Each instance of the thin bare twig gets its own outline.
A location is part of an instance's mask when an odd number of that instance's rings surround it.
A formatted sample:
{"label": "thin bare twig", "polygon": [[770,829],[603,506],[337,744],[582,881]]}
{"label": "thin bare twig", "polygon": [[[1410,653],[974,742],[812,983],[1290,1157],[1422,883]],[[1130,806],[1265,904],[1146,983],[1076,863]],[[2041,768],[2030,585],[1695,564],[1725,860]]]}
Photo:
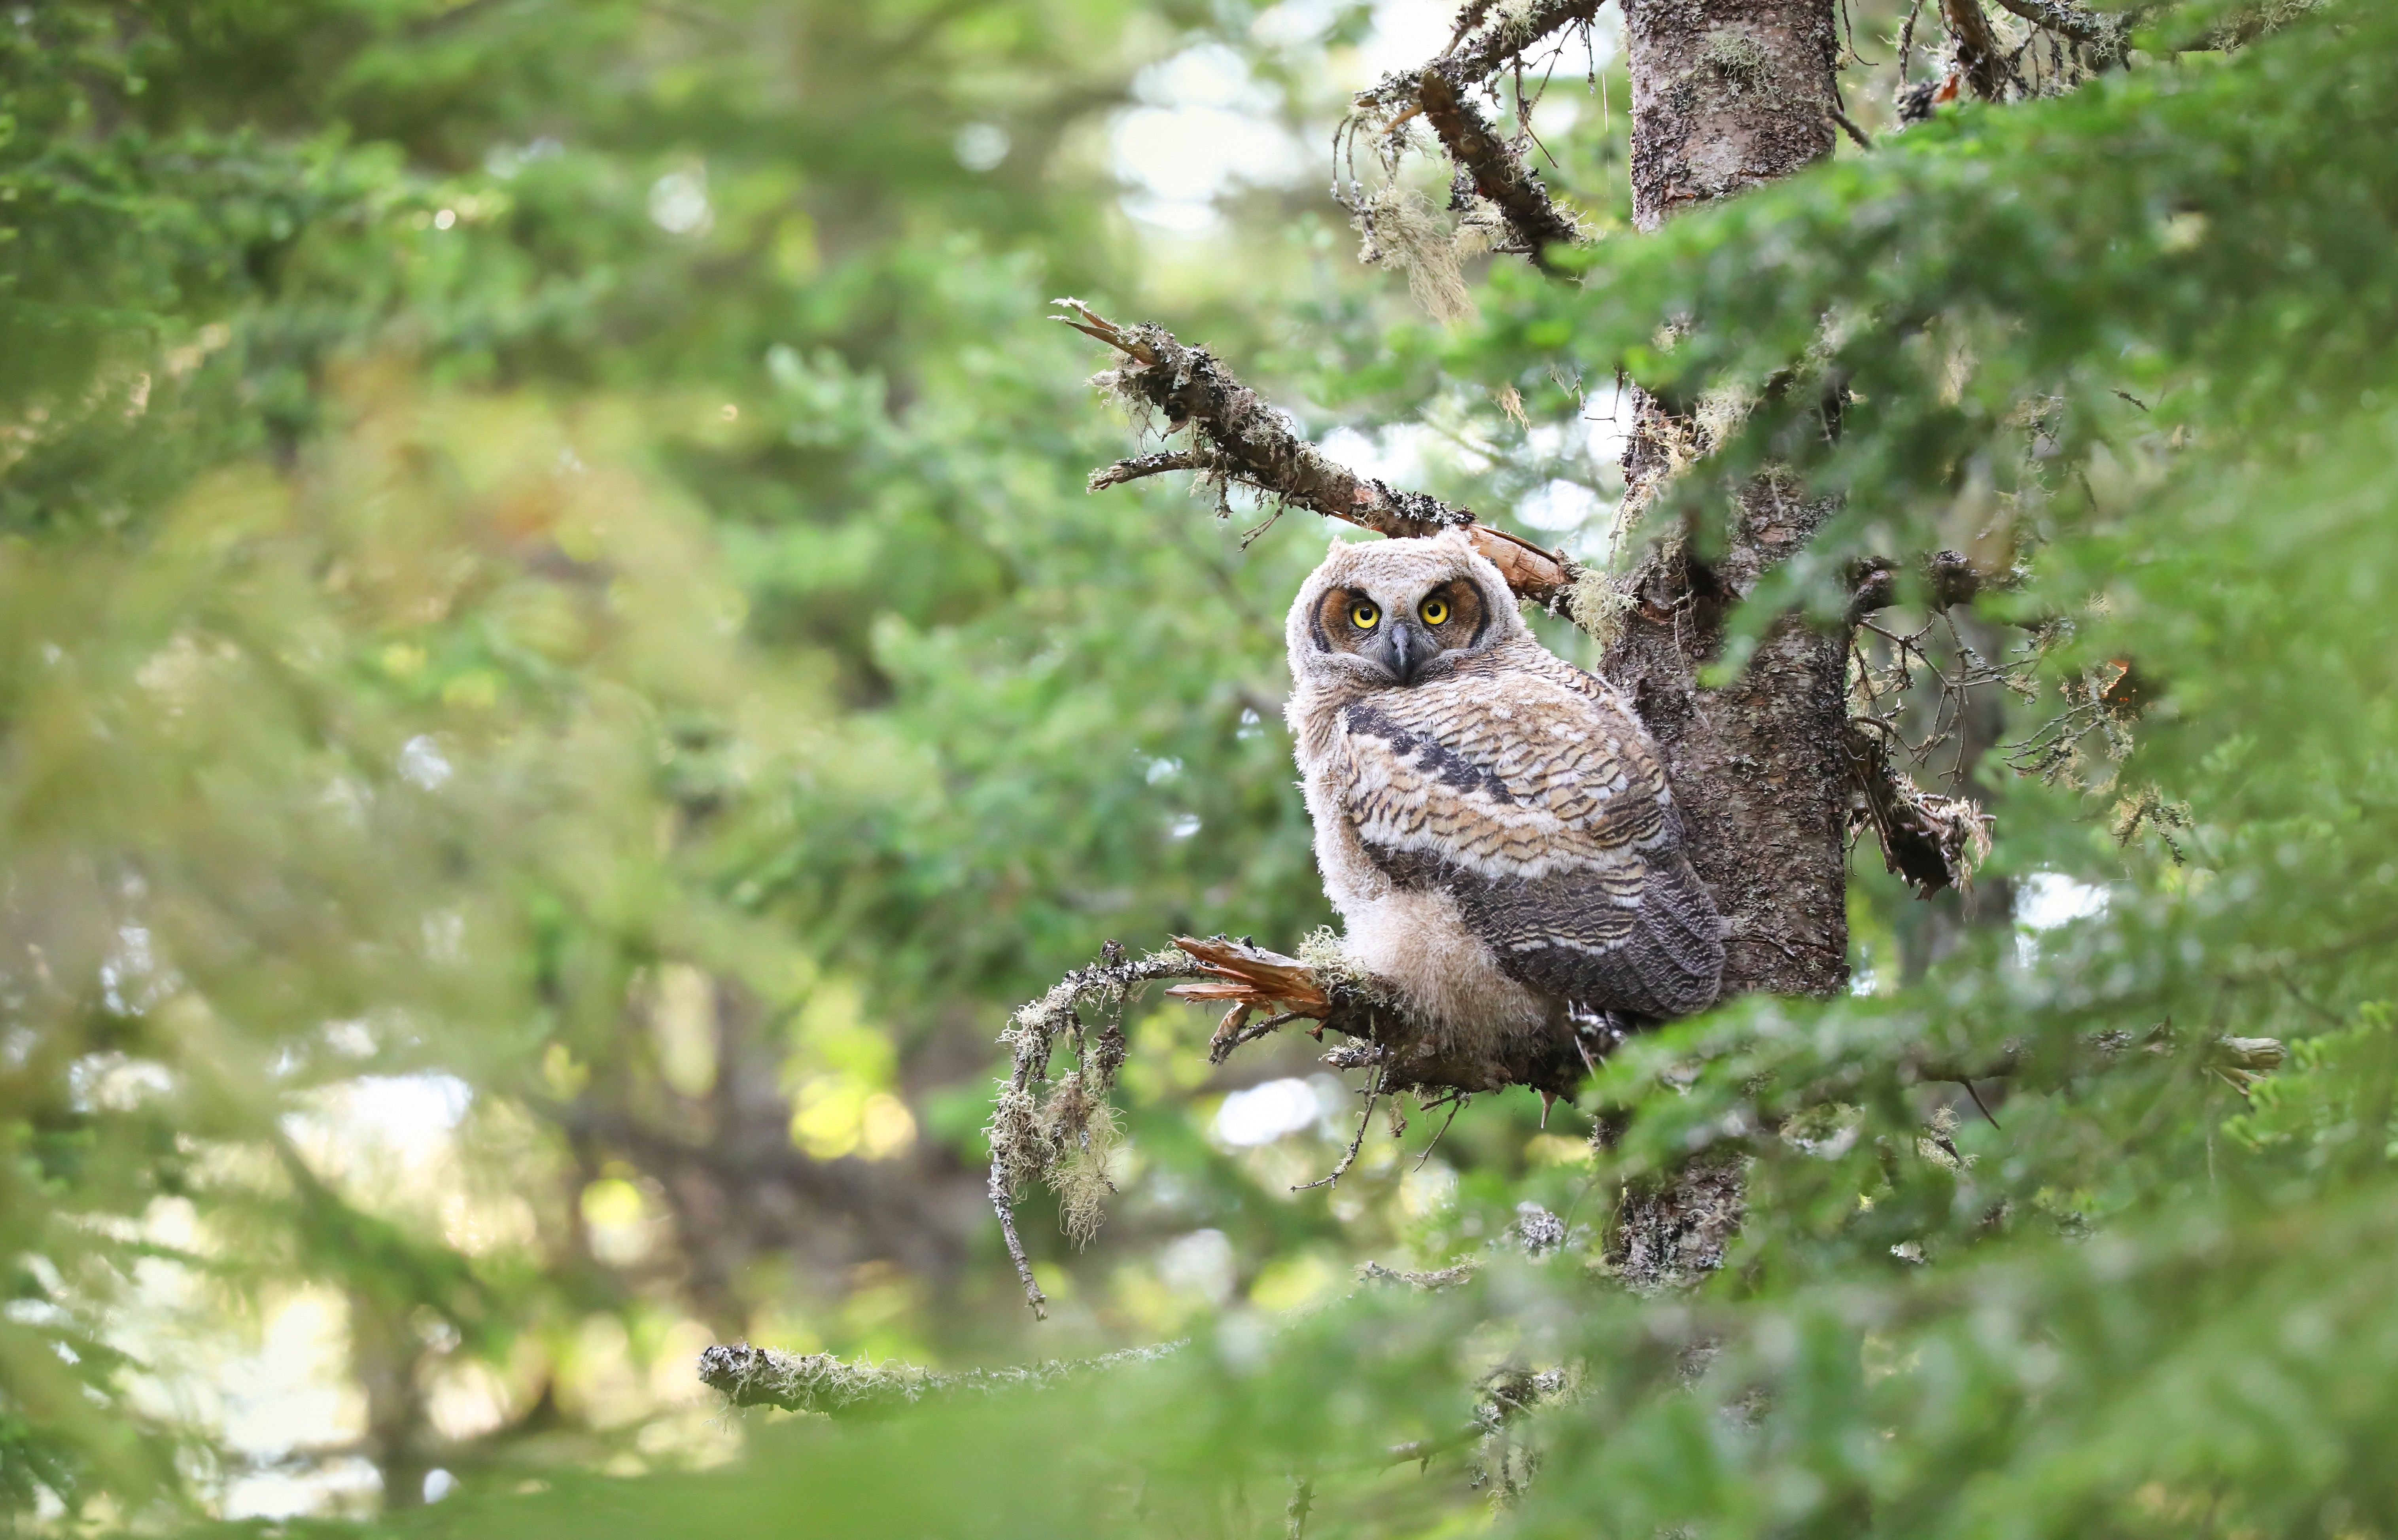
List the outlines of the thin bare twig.
{"label": "thin bare twig", "polygon": [[1319,1187],[1333,1187],[1353,1166],[1358,1155],[1370,1127],[1371,1119],[1386,1077],[1383,1065],[1378,1063],[1375,1067],[1366,1093],[1366,1102],[1355,1135],[1342,1156],[1327,1177],[1314,1182],[1291,1187],[1291,1191],[1297,1193]]}
{"label": "thin bare twig", "polygon": [[994,1158],[989,1177],[988,1195],[999,1220],[1007,1251],[1017,1274],[1029,1305],[1037,1319],[1045,1319],[1045,1295],[1038,1285],[1015,1224],[1012,1204],[1004,1181],[1001,1163]]}
{"label": "thin bare twig", "polygon": [[[1421,1154],[1413,1169],[1420,1171],[1442,1141],[1461,1110],[1470,1098],[1461,1092],[1445,1100],[1449,1109],[1448,1115],[1434,1138]],[[1433,1105],[1436,1106],[1442,1104],[1436,1101]]]}

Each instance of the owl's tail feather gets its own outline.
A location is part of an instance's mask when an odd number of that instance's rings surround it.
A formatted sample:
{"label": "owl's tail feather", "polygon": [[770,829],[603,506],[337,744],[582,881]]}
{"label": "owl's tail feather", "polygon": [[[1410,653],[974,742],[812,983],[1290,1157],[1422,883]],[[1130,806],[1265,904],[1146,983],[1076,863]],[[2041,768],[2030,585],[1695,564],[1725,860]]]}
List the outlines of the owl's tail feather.
{"label": "owl's tail feather", "polygon": [[1719,992],[1725,957],[1722,924],[1718,912],[1684,854],[1677,851],[1668,859],[1652,864],[1636,930],[1626,949],[1664,1016],[1692,1014],[1714,1003]]}
{"label": "owl's tail feather", "polygon": [[1677,852],[1650,865],[1631,935],[1597,957],[1578,959],[1575,1002],[1583,1010],[1629,1016],[1650,1022],[1692,1014],[1713,1004],[1719,993],[1724,956],[1721,923],[1715,906],[1684,857]]}

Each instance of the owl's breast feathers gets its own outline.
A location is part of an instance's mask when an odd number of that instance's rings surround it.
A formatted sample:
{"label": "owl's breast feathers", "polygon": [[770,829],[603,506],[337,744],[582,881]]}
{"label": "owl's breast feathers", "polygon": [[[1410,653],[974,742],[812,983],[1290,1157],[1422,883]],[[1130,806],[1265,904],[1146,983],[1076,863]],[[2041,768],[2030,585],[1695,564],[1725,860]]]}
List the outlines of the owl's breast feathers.
{"label": "owl's breast feathers", "polygon": [[1683,855],[1664,767],[1643,728],[1601,684],[1528,640],[1474,659],[1449,677],[1353,698],[1340,708],[1327,763],[1354,831],[1371,861],[1397,886],[1447,891],[1508,974],[1539,992],[1587,1007],[1658,1017],[1686,1014],[1713,1002],[1724,954],[1718,912]]}

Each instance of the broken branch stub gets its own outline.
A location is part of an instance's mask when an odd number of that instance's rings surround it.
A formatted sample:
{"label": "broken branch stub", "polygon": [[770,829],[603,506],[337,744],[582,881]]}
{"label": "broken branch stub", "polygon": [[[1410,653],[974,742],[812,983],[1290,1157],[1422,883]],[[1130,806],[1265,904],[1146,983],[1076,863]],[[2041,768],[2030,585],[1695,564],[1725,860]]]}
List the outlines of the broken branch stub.
{"label": "broken branch stub", "polygon": [[1247,486],[1282,503],[1395,537],[1421,536],[1461,528],[1522,598],[1549,608],[1560,604],[1582,573],[1569,558],[1477,520],[1474,513],[1424,493],[1406,491],[1342,467],[1298,435],[1288,417],[1269,405],[1203,347],[1188,346],[1153,322],[1119,326],[1069,297],[1053,302],[1075,314],[1053,317],[1115,348],[1128,361],[1098,378],[1102,388],[1165,415],[1171,433],[1189,429],[1195,439],[1192,451],[1142,454],[1098,469],[1089,480],[1093,491],[1175,469],[1192,469]]}
{"label": "broken branch stub", "polygon": [[1354,1041],[1326,1055],[1336,1068],[1379,1067],[1382,1091],[1492,1091],[1521,1084],[1560,1095],[1572,1091],[1587,1074],[1588,1065],[1570,1041],[1462,1046],[1393,1005],[1393,993],[1380,981],[1336,960],[1318,965],[1221,937],[1175,939],[1205,981],[1178,985],[1167,993],[1181,999],[1231,1006],[1216,1041],[1226,1051],[1258,1033],[1244,1033],[1235,1019],[1245,1011],[1274,1010],[1287,1019],[1312,1021],[1311,1032],[1334,1031]]}

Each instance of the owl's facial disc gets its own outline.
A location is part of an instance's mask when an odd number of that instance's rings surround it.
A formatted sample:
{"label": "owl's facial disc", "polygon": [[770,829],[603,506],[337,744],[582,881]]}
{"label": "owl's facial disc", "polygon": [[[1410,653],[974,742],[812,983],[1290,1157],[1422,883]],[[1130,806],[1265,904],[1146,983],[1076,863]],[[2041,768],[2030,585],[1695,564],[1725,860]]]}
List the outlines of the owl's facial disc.
{"label": "owl's facial disc", "polygon": [[1317,610],[1315,631],[1327,650],[1349,653],[1376,665],[1384,677],[1400,685],[1412,684],[1445,662],[1449,652],[1473,646],[1483,635],[1488,611],[1478,588],[1471,580],[1460,576],[1437,583],[1403,607],[1386,606],[1365,588],[1334,586],[1326,592]]}

